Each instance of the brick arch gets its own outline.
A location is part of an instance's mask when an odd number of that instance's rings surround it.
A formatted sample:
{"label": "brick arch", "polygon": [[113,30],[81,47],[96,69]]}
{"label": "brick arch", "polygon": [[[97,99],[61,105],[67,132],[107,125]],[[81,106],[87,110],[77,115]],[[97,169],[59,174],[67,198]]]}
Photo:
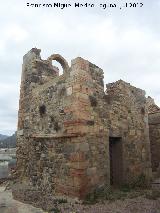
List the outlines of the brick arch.
{"label": "brick arch", "polygon": [[67,73],[69,70],[69,66],[67,61],[59,54],[54,54],[50,56],[47,60],[51,62],[51,64],[53,60],[54,60],[60,63],[63,69],[63,73]]}

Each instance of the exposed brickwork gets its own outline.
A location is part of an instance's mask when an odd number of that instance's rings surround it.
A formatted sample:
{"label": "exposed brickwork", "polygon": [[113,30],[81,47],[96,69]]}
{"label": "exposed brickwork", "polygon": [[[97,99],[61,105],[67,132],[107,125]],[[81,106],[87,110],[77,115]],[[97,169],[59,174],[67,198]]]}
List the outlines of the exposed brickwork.
{"label": "exposed brickwork", "polygon": [[[46,194],[57,195],[66,195],[72,197],[83,198],[95,188],[105,184],[110,185],[110,153],[109,149],[110,137],[115,138],[120,138],[122,143],[122,180],[120,184],[134,182],[141,174],[145,175],[148,181],[151,177],[150,143],[149,139],[148,112],[144,90],[136,88],[121,80],[107,85],[107,89],[104,93],[103,70],[91,63],[79,57],[71,61],[71,67],[69,67],[65,59],[59,55],[53,55],[46,60],[40,59],[40,50],[33,49],[24,56],[19,109],[19,115],[17,139],[17,172],[20,182],[31,185]],[[64,70],[63,75],[59,76],[58,70],[51,64],[52,60],[56,60],[61,63]],[[22,197],[17,195],[15,197]]]}
{"label": "exposed brickwork", "polygon": [[149,97],[148,97],[147,101],[149,110],[149,131],[151,147],[151,155],[152,169],[155,174],[160,176],[160,109],[154,102],[154,100]]}
{"label": "exposed brickwork", "polygon": [[146,103],[145,92],[142,90],[132,86],[128,83],[121,80],[117,81],[117,82],[107,85],[106,95],[106,99],[107,103],[109,102],[108,106],[109,120],[109,124],[110,136],[115,137],[117,136],[122,138],[123,162],[123,182],[130,182],[135,178],[142,173],[147,175],[151,174],[150,151],[150,145],[148,128],[148,111]]}

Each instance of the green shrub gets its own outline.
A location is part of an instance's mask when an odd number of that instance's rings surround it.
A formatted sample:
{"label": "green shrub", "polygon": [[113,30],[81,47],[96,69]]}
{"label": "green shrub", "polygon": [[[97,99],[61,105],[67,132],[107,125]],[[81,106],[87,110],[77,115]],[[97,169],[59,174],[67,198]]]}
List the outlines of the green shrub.
{"label": "green shrub", "polygon": [[61,211],[56,207],[54,208],[53,208],[48,212],[53,213],[61,213]]}
{"label": "green shrub", "polygon": [[67,203],[67,199],[61,198],[57,198],[59,199],[55,199],[54,202],[58,204]]}
{"label": "green shrub", "polygon": [[137,187],[142,188],[146,188],[147,187],[146,182],[146,178],[144,174],[142,174],[138,176],[136,180],[132,182],[130,187],[133,189],[134,188],[139,188]]}

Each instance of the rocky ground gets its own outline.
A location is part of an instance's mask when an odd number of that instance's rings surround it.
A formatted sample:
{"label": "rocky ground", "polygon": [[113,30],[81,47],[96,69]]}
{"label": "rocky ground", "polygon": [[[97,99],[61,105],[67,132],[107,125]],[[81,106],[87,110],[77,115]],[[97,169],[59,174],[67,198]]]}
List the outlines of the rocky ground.
{"label": "rocky ground", "polygon": [[[61,203],[57,204],[55,207],[50,213],[160,213],[160,198],[148,199],[143,196],[139,196],[131,199],[118,200],[114,201],[105,201],[102,203],[95,204],[89,205]],[[39,209],[27,204],[22,203],[13,199],[12,196],[11,190],[6,190],[5,186],[1,186],[0,189],[0,213],[44,213],[46,212],[41,209]]]}
{"label": "rocky ground", "polygon": [[26,204],[24,204],[13,199],[12,196],[11,190],[5,190],[5,187],[1,186],[0,189],[0,213],[43,213],[45,212],[40,209],[38,209],[30,205]]}
{"label": "rocky ground", "polygon": [[[73,212],[78,213],[160,213],[160,200],[150,200],[140,197],[132,199],[127,199],[123,201],[119,200],[112,202],[105,201],[105,203],[103,204],[97,204],[90,206],[78,205],[75,207],[68,209],[68,208],[67,204],[65,207],[62,208],[61,206],[62,212],[69,213]],[[63,210],[64,208],[64,212]]]}

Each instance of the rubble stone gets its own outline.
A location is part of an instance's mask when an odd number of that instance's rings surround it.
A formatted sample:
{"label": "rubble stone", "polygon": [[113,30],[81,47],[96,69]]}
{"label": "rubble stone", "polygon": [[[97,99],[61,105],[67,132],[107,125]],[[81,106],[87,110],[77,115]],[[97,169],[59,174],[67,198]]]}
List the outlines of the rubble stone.
{"label": "rubble stone", "polygon": [[[144,175],[147,183],[152,178],[148,117],[148,106],[144,91],[129,84],[121,80],[106,85],[106,91],[104,91],[103,74],[103,70],[95,65],[84,59],[79,57],[71,61],[71,68],[63,57],[57,54],[50,57],[46,60],[42,60],[40,56],[40,50],[33,48],[23,57],[22,75],[19,108],[17,143],[17,175],[19,182],[32,187],[37,190],[36,194],[38,199],[42,201],[41,195],[47,199],[47,194],[51,196],[65,195],[82,199],[96,188],[103,185],[114,185],[129,184],[137,180],[140,176]],[[57,69],[51,64],[52,60],[57,60],[62,66],[64,70],[63,74],[59,76]],[[28,196],[25,198],[27,192],[27,188],[21,193],[14,190],[14,194],[18,199],[27,200]],[[32,192],[28,194],[32,197]]]}

